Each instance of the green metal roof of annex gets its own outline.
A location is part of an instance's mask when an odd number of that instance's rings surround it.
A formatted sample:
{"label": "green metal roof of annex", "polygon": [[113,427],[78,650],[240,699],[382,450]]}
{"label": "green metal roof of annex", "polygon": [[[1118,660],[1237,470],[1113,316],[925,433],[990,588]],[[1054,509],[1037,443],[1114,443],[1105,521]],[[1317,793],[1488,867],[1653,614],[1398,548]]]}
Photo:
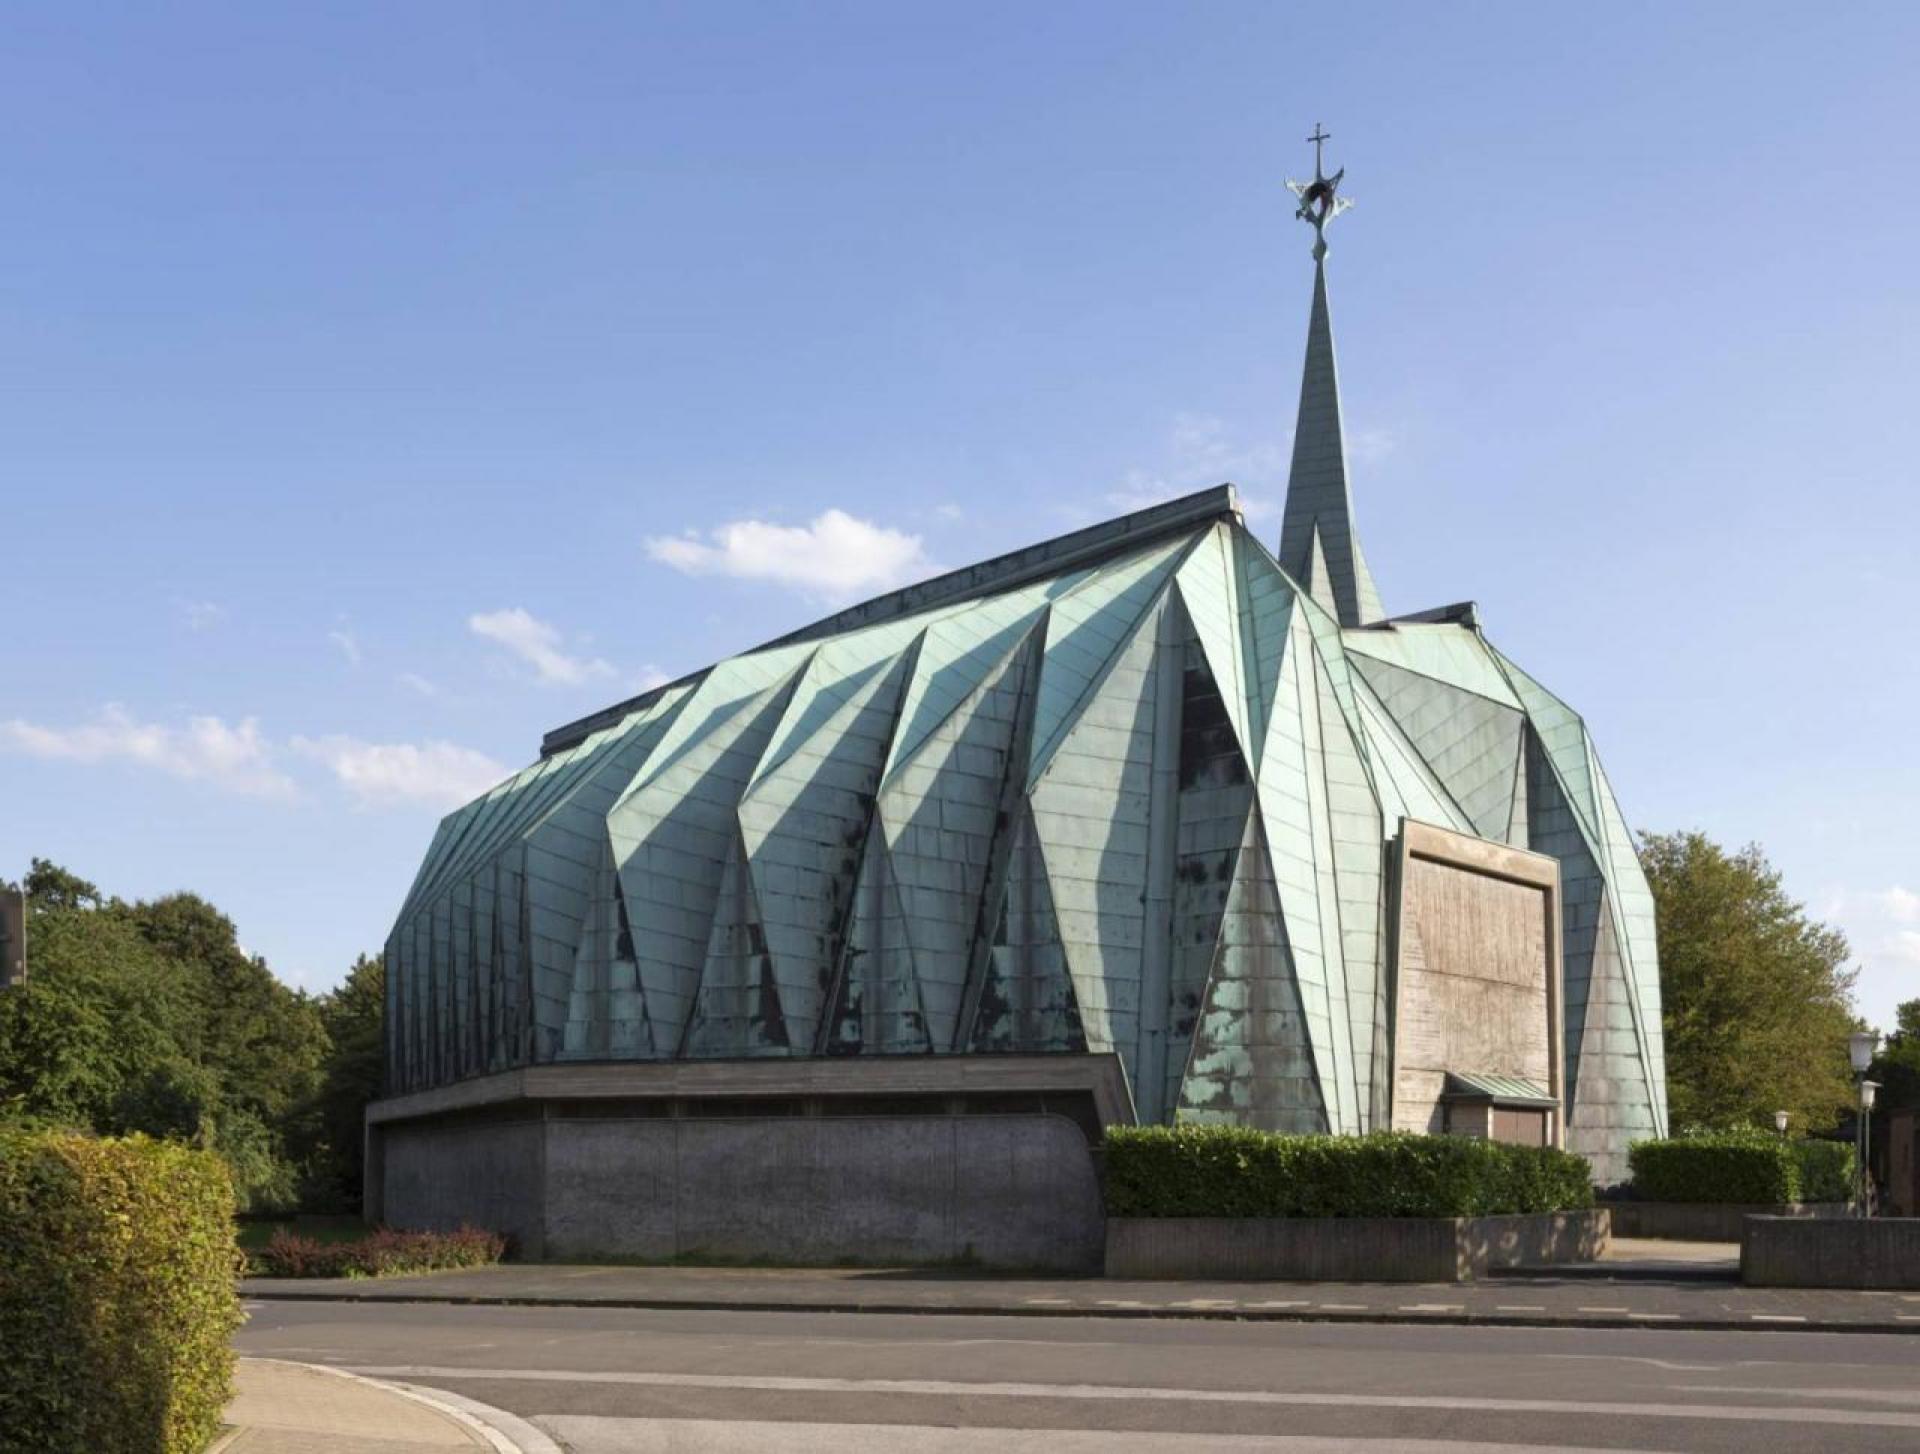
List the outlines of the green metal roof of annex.
{"label": "green metal roof of annex", "polygon": [[543,1061],[1110,1050],[1121,1058],[1141,1119],[1223,1119],[1287,1129],[1359,1132],[1385,1123],[1388,1097],[1385,843],[1407,816],[1557,856],[1562,868],[1569,1142],[1607,1178],[1630,1139],[1665,1127],[1664,1083],[1651,903],[1622,817],[1580,717],[1486,642],[1471,606],[1384,620],[1353,529],[1320,220],[1309,338],[1280,556],[1248,532],[1229,485],[1129,515],[869,601],[547,735],[541,759],[442,822],[388,942],[390,1091]]}

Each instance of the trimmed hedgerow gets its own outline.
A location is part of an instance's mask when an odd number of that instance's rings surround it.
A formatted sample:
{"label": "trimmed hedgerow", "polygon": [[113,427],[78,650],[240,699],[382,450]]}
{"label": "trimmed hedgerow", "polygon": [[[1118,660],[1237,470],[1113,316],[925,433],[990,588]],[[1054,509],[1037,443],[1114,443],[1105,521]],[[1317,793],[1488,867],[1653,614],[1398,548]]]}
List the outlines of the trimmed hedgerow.
{"label": "trimmed hedgerow", "polygon": [[0,1129],[0,1420],[0,1451],[42,1454],[196,1454],[214,1434],[230,1392],[233,1356],[228,1340],[242,1318],[235,1288],[234,1191],[226,1166],[212,1153],[144,1137],[105,1139],[74,1133]]}
{"label": "trimmed hedgerow", "polygon": [[1583,1157],[1555,1149],[1517,1146],[1468,1137],[1381,1133],[1360,1137],[1280,1134],[1233,1126],[1111,1127],[1103,1143],[1107,1210],[1111,1215],[1133,1217],[1452,1217],[1581,1209],[1594,1204],[1590,1167]]}
{"label": "trimmed hedgerow", "polygon": [[508,1244],[500,1234],[464,1226],[452,1232],[408,1231],[378,1228],[364,1238],[352,1241],[325,1243],[280,1229],[254,1258],[259,1272],[268,1277],[369,1277],[403,1275],[488,1265],[501,1261]]}
{"label": "trimmed hedgerow", "polygon": [[1736,1204],[1775,1204],[1808,1201],[1846,1201],[1850,1196],[1854,1165],[1853,1148],[1836,1142],[1785,1139],[1756,1129],[1689,1132],[1674,1138],[1635,1142],[1628,1151],[1632,1186],[1637,1197],[1648,1201]]}

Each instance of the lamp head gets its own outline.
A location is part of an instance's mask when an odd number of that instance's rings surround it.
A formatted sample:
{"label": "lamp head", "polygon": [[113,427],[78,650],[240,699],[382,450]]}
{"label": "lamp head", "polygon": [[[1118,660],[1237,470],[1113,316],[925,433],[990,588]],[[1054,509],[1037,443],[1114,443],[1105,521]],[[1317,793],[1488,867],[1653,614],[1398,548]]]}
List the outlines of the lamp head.
{"label": "lamp head", "polygon": [[1879,1084],[1870,1080],[1863,1080],[1860,1087],[1861,1093],[1861,1105],[1863,1110],[1871,1111],[1874,1106]]}
{"label": "lamp head", "polygon": [[1869,1069],[1877,1049],[1878,1033],[1869,1029],[1853,1032],[1850,1038],[1850,1053],[1852,1066],[1856,1073],[1863,1074]]}
{"label": "lamp head", "polygon": [[1774,1111],[1774,1122],[1777,1132],[1782,1135],[1786,1134],[1791,1114],[1785,1109]]}

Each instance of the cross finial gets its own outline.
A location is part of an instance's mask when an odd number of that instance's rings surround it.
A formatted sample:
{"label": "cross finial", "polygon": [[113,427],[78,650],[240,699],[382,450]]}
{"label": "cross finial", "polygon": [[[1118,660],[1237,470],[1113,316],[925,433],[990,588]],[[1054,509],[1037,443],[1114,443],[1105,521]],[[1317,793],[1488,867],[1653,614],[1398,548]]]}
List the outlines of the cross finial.
{"label": "cross finial", "polygon": [[1316,146],[1316,178],[1322,174],[1322,148],[1324,141],[1331,139],[1331,134],[1324,132],[1320,123],[1316,122],[1315,132],[1306,139]]}
{"label": "cross finial", "polygon": [[1314,133],[1306,139],[1315,145],[1315,178],[1310,184],[1287,180],[1287,186],[1301,200],[1295,216],[1309,222],[1315,229],[1314,257],[1320,261],[1326,255],[1325,228],[1330,221],[1352,205],[1352,199],[1338,196],[1338,186],[1344,175],[1344,167],[1330,177],[1325,175],[1322,163],[1324,142],[1332,138],[1317,121]]}

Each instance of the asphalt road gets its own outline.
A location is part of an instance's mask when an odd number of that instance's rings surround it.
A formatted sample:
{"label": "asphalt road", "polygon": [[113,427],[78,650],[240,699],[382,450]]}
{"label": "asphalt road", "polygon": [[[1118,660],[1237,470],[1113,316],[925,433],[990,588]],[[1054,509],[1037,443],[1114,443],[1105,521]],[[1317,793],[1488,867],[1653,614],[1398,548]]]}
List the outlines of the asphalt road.
{"label": "asphalt road", "polygon": [[278,1302],[253,1304],[237,1343],[243,1353],[325,1363],[461,1394],[526,1418],[577,1454],[860,1453],[924,1450],[947,1454],[1203,1454],[1314,1454],[1334,1450],[1438,1454],[1484,1448],[1758,1451],[1920,1450],[1920,1340],[1910,1336],[1147,1320]]}

